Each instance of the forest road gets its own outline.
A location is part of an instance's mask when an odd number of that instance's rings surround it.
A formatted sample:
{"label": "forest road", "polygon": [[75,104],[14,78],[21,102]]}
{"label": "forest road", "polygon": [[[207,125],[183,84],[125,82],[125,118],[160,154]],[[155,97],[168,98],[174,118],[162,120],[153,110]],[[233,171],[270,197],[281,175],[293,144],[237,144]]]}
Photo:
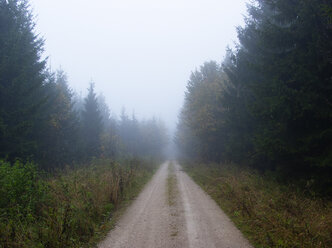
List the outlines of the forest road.
{"label": "forest road", "polygon": [[[138,197],[119,220],[116,226],[98,246],[100,248],[169,248],[173,247],[204,248],[247,248],[252,247],[230,220],[217,205],[186,173],[182,171],[180,165],[175,163],[165,162],[159,169],[152,179],[145,187]],[[171,175],[175,180],[169,180]],[[170,201],[170,197],[174,198]]]}

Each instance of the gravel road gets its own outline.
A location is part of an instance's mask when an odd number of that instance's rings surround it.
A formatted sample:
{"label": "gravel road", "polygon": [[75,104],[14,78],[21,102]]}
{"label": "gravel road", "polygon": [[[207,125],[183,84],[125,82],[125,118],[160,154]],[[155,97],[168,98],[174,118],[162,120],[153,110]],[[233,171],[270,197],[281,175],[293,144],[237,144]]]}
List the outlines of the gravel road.
{"label": "gravel road", "polygon": [[[165,248],[172,247],[207,248],[247,248],[252,247],[230,220],[210,197],[188,176],[183,172],[178,164],[175,164],[172,170],[169,170],[170,163],[166,161],[160,168],[138,197],[128,209],[119,221],[116,226],[108,235],[104,241],[99,244],[98,248],[157,248],[161,247]],[[174,187],[173,200],[170,205],[168,187],[170,187],[167,179],[170,173],[176,178]]]}

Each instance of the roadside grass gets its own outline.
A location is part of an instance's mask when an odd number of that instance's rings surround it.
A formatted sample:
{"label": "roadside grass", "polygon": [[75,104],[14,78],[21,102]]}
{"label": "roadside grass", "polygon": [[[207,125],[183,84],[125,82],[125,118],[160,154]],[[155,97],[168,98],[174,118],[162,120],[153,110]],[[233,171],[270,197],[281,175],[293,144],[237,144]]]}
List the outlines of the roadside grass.
{"label": "roadside grass", "polygon": [[[0,247],[80,247],[93,246],[107,234],[125,207],[140,191],[145,184],[151,177],[156,169],[156,163],[151,161],[133,160],[118,162],[103,159],[94,161],[90,165],[74,169],[69,169],[49,178],[36,177],[36,173],[27,182],[22,175],[27,175],[26,166],[22,164],[12,172],[2,175],[0,186],[7,186],[6,191],[0,192],[7,200],[7,204],[0,205]],[[8,186],[8,182],[16,179],[22,180],[14,185]],[[3,161],[0,165],[4,169],[0,171],[4,172],[9,168]],[[34,201],[33,206],[26,209],[31,197]],[[18,194],[14,194],[18,185],[22,189]],[[33,196],[38,193],[38,200]],[[7,181],[2,178],[10,177]],[[21,200],[22,194],[25,201]]]}
{"label": "roadside grass", "polygon": [[309,196],[294,185],[287,186],[278,184],[271,176],[263,176],[252,170],[234,165],[201,164],[183,166],[186,171],[217,203],[227,214],[255,247],[301,248],[308,247],[327,248],[332,246],[332,204],[330,200],[317,198],[314,196]]}

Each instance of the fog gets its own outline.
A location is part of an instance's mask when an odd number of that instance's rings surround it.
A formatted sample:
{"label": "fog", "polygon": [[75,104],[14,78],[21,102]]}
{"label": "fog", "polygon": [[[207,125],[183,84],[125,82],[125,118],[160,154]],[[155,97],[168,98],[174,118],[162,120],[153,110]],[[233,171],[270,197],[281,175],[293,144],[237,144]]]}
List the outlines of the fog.
{"label": "fog", "polygon": [[220,62],[224,56],[227,45],[233,46],[236,39],[236,26],[243,24],[243,15],[245,11],[245,3],[241,0],[226,1],[214,0],[165,0],[161,1],[151,0],[122,0],[115,1],[97,0],[93,1],[79,0],[32,0],[32,6],[34,11],[37,31],[45,40],[45,54],[48,58],[49,65],[54,70],[61,67],[68,75],[70,86],[75,90],[85,95],[90,81],[94,81],[96,85],[96,91],[101,93],[105,96],[113,114],[118,115],[124,106],[129,114],[133,112],[140,118],[148,118],[152,116],[163,119],[169,128],[173,129],[177,121],[177,115],[182,104],[185,88],[191,71],[200,66],[204,61],[213,60]]}

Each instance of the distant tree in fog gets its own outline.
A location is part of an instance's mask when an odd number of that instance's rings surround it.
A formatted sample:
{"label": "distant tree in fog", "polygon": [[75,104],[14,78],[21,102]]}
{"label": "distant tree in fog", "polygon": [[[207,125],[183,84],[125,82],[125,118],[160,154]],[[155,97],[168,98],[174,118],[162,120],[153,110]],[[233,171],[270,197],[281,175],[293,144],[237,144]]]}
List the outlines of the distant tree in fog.
{"label": "distant tree in fog", "polygon": [[101,155],[104,157],[115,157],[118,153],[119,144],[119,140],[117,132],[117,120],[111,114],[110,108],[109,107],[106,102],[106,100],[103,94],[99,94],[97,98],[99,111],[100,111],[102,123],[101,144]]}
{"label": "distant tree in fog", "polygon": [[46,118],[47,120],[42,130],[43,134],[39,139],[40,146],[37,158],[45,169],[52,169],[56,167],[61,167],[74,161],[77,160],[79,149],[79,119],[77,113],[73,107],[72,92],[68,85],[67,77],[64,71],[60,69],[55,73],[48,73],[47,78],[47,83],[45,87],[48,94],[48,100],[45,107],[47,113]]}
{"label": "distant tree in fog", "polygon": [[88,94],[84,100],[84,109],[82,112],[82,132],[84,143],[85,149],[85,155],[89,157],[96,156],[100,154],[101,145],[100,141],[102,130],[102,117],[98,105],[98,101],[96,95],[94,91],[94,85],[91,81],[88,91]]}

